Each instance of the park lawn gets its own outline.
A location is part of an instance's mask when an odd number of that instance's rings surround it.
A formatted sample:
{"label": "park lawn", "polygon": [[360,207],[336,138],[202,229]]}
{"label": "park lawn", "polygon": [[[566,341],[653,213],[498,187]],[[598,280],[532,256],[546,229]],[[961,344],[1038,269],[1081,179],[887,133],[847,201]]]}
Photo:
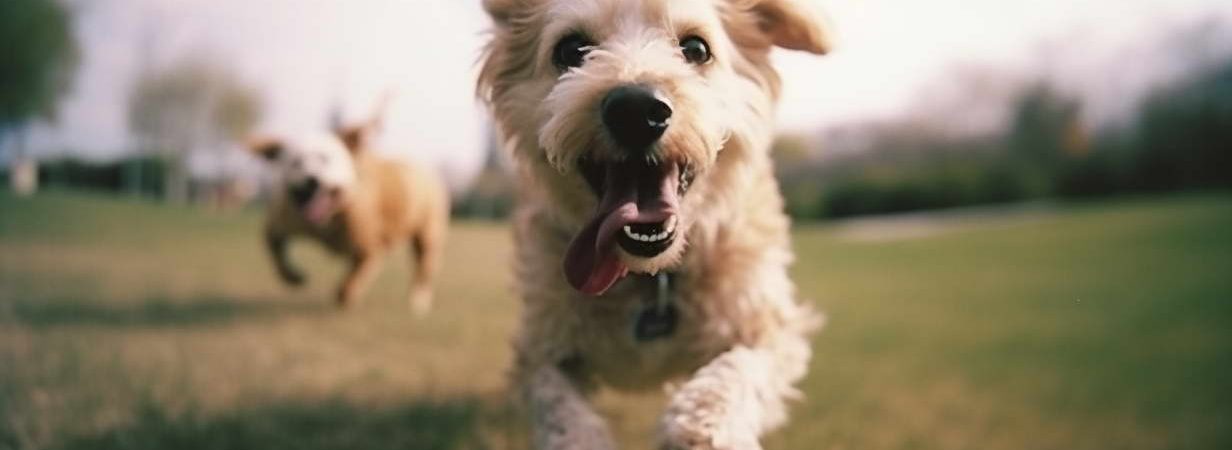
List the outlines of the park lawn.
{"label": "park lawn", "polygon": [[[328,299],[342,265],[308,244],[292,250],[310,274],[309,287],[293,292],[277,284],[259,243],[256,211],[221,213],[75,193],[45,193],[27,200],[0,193],[0,449],[526,449],[525,423],[508,401],[503,382],[519,305],[510,293],[512,253],[505,225],[467,222],[454,225],[434,312],[426,319],[413,318],[403,300],[407,257],[393,256],[365,303],[343,314],[333,310]],[[1057,205],[1035,215],[983,214],[906,238],[854,239],[847,225],[801,225],[796,230],[797,265],[793,268],[802,296],[827,314],[829,324],[814,339],[815,359],[789,426],[766,439],[767,449],[1216,449],[1232,447],[1232,195],[1218,193]],[[605,393],[599,401],[628,449],[648,447],[659,400],[651,394],[621,400]]]}

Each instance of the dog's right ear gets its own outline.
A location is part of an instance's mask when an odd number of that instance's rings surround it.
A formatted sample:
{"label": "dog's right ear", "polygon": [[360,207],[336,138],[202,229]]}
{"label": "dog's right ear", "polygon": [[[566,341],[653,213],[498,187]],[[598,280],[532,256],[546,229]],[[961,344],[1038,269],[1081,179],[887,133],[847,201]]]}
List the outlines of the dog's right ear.
{"label": "dog's right ear", "polygon": [[282,141],[274,138],[261,137],[248,140],[247,146],[253,153],[261,157],[267,161],[274,161],[280,157],[284,148]]}
{"label": "dog's right ear", "polygon": [[745,0],[746,7],[759,18],[759,28],[769,39],[773,45],[792,50],[798,50],[820,55],[828,53],[832,46],[832,34],[829,23],[814,0]]}
{"label": "dog's right ear", "polygon": [[483,0],[483,7],[496,25],[502,28],[507,28],[515,18],[519,16],[531,7],[531,0]]}
{"label": "dog's right ear", "polygon": [[353,155],[360,153],[366,147],[369,134],[371,131],[369,127],[364,125],[357,125],[355,126],[343,127],[335,131],[338,138],[343,144],[346,149]]}

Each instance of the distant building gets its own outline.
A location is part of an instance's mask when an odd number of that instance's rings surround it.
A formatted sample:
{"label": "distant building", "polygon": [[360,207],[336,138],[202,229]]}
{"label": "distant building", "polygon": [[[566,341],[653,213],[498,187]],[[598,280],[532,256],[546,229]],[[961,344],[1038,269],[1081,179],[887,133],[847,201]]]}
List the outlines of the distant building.
{"label": "distant building", "polygon": [[489,128],[484,165],[467,190],[460,196],[454,207],[455,213],[462,216],[493,219],[504,218],[512,211],[515,188],[510,166],[494,132]]}
{"label": "distant building", "polygon": [[28,196],[37,192],[39,186],[38,169],[38,164],[35,159],[28,157],[20,157],[10,162],[10,187],[18,196]]}

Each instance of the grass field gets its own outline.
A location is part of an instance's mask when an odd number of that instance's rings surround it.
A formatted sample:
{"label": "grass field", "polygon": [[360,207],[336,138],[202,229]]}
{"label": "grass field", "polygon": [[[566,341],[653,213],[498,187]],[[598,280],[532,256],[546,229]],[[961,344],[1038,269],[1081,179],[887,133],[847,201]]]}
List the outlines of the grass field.
{"label": "grass field", "polygon": [[[510,243],[504,226],[472,223],[455,225],[433,314],[416,321],[402,302],[406,258],[393,258],[366,302],[347,314],[333,311],[327,298],[342,267],[309,245],[292,251],[310,271],[310,285],[292,292],[277,284],[257,239],[257,214],[219,214],[76,194],[51,193],[22,201],[0,193],[0,449],[525,449],[524,424],[505,399],[503,380],[518,305],[509,292]],[[1023,215],[986,214],[931,223],[927,233],[906,232],[869,239],[855,225],[801,226],[795,234],[799,260],[794,272],[803,294],[829,314],[829,326],[814,339],[816,357],[791,425],[767,439],[767,449],[875,450],[880,449],[1232,449],[1232,197],[1225,193],[1058,206]],[[653,395],[627,400],[604,394],[600,402],[629,448],[647,448],[658,401]]]}

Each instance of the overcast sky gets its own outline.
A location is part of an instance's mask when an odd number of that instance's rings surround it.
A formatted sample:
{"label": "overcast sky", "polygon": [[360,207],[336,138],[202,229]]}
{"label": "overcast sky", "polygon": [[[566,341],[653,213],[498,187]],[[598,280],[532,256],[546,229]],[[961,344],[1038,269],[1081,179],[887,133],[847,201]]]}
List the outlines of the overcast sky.
{"label": "overcast sky", "polygon": [[[363,117],[383,91],[396,92],[383,145],[396,153],[437,164],[454,178],[464,178],[480,163],[486,134],[482,112],[472,97],[475,66],[487,21],[475,0],[81,0],[73,3],[85,57],[74,90],[64,105],[58,125],[38,127],[30,143],[33,150],[70,149],[90,157],[111,158],[129,148],[125,108],[130,85],[140,65],[163,66],[192,54],[207,54],[230,63],[241,76],[261,89],[268,110],[262,130],[289,132],[322,127],[333,100],[342,100],[348,117]],[[784,129],[795,131],[817,130],[823,126],[896,116],[935,90],[964,90],[963,81],[947,82],[957,66],[989,68],[1009,74],[1047,73],[1087,101],[1086,113],[1097,122],[1115,120],[1146,87],[1169,75],[1177,63],[1153,50],[1165,32],[1211,17],[1232,18],[1232,7],[1224,0],[823,0],[836,28],[839,49],[825,58],[782,52],[775,55],[787,84],[779,115]]]}

